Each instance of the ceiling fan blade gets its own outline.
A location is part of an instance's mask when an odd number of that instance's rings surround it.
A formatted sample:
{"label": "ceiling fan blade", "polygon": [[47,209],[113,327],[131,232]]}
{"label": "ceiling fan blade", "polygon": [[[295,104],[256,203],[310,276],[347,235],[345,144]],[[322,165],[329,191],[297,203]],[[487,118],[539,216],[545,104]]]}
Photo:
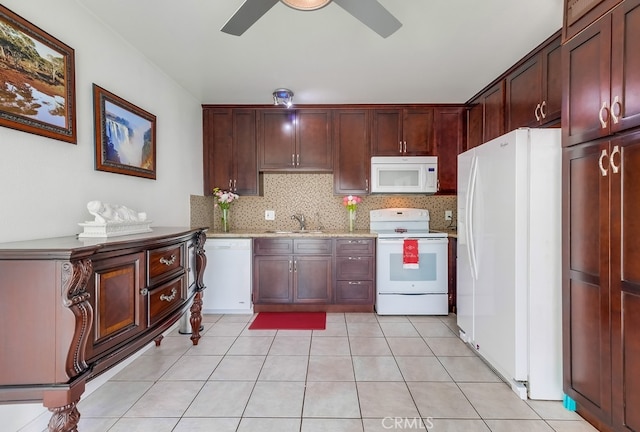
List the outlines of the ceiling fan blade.
{"label": "ceiling fan blade", "polygon": [[332,0],[337,4],[363,23],[379,34],[384,38],[388,37],[400,28],[402,24],[376,0]]}
{"label": "ceiling fan blade", "polygon": [[236,36],[240,36],[277,3],[280,0],[246,0],[235,13],[226,23],[222,28],[221,31]]}

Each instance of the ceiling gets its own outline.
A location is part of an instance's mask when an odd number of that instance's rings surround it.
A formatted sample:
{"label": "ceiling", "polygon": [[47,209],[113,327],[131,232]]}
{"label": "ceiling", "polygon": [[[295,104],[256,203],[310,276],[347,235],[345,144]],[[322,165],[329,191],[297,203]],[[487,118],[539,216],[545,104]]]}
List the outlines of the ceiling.
{"label": "ceiling", "polygon": [[296,11],[279,2],[240,37],[222,33],[220,29],[245,0],[76,0],[157,65],[202,103],[219,104],[270,104],[274,88],[285,87],[295,91],[294,104],[388,103],[464,103],[562,26],[563,0],[378,0],[404,25],[385,40],[334,3],[315,11]]}

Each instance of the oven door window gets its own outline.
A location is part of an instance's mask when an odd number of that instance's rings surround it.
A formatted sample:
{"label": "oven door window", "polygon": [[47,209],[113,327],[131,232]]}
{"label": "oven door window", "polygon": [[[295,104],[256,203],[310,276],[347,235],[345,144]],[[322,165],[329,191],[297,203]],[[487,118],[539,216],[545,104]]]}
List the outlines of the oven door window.
{"label": "oven door window", "polygon": [[405,269],[403,266],[403,254],[401,253],[397,254],[393,253],[389,257],[389,269],[390,267],[389,278],[392,281],[437,281],[437,254],[433,253],[419,253],[419,269]]}

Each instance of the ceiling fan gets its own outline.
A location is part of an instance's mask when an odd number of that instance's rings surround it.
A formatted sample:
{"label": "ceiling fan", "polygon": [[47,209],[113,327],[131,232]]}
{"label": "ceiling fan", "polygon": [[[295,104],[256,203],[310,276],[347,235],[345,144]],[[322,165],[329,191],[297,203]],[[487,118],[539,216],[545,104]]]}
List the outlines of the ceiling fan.
{"label": "ceiling fan", "polygon": [[388,37],[403,25],[376,0],[246,0],[222,28],[221,31],[232,35],[240,36],[268,11],[279,1],[294,9],[307,11],[319,9],[332,2],[338,5],[384,38]]}

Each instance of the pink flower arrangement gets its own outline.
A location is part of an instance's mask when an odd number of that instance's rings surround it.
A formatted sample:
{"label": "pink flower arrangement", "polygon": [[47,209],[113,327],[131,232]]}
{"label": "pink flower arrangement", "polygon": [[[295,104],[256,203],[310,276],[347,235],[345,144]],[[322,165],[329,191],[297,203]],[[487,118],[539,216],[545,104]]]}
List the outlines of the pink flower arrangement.
{"label": "pink flower arrangement", "polygon": [[348,196],[343,197],[343,205],[350,211],[355,211],[358,204],[362,202],[362,198],[361,198],[357,196],[350,195]]}
{"label": "pink flower arrangement", "polygon": [[222,209],[228,209],[233,201],[239,199],[239,195],[236,194],[229,191],[222,190],[217,187],[213,189],[213,194],[215,201],[215,206],[219,206]]}

